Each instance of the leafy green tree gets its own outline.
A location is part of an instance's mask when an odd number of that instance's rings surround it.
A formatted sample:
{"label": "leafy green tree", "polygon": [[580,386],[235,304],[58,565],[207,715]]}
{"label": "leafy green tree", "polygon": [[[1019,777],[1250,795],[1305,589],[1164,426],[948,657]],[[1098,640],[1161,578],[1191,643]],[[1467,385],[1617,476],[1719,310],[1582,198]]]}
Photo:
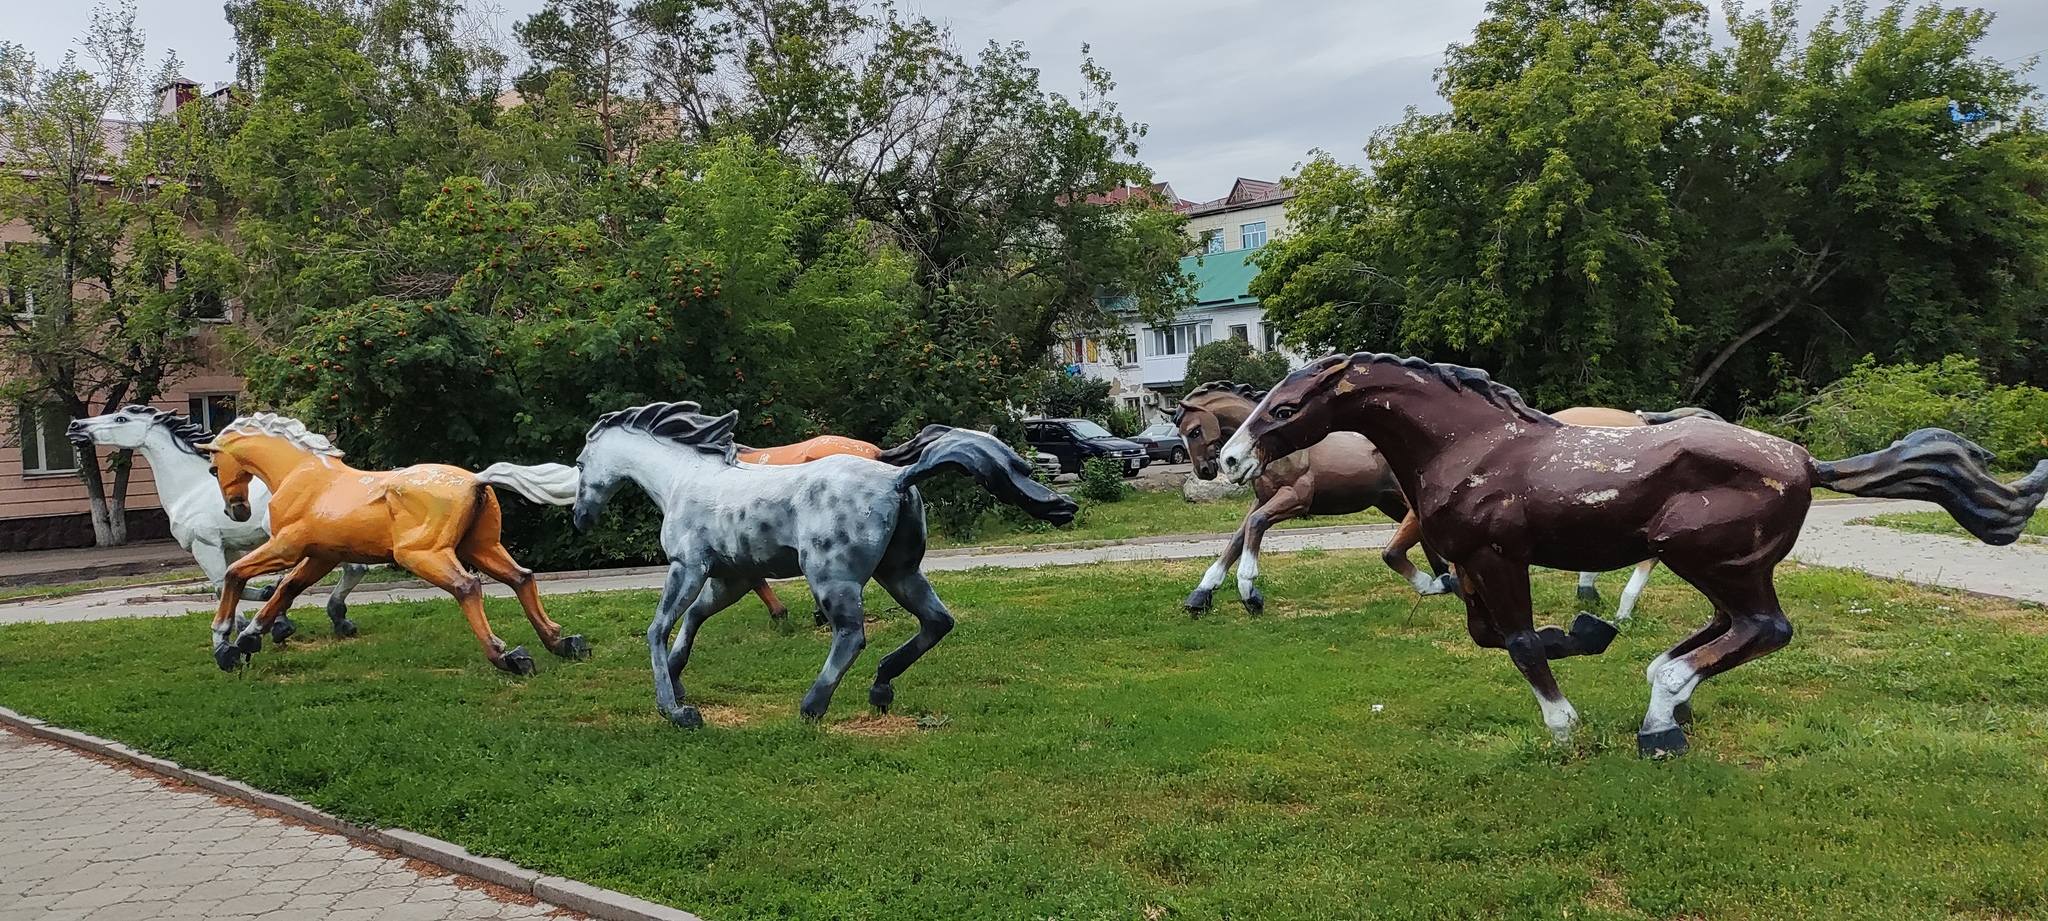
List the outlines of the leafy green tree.
{"label": "leafy green tree", "polygon": [[1113,410],[1110,382],[1082,376],[1056,372],[1047,374],[1035,408],[1047,418],[1080,418],[1100,421],[1106,419]]}
{"label": "leafy green tree", "polygon": [[[70,55],[46,70],[22,46],[0,42],[0,136],[6,139],[7,170],[0,177],[0,223],[20,221],[39,239],[8,247],[3,258],[8,302],[0,312],[0,402],[75,418],[111,412],[123,405],[157,399],[167,382],[203,357],[194,334],[201,320],[219,316],[239,274],[208,189],[218,150],[205,133],[206,103],[194,103],[167,118],[116,119],[149,107],[144,42],[131,5],[96,11],[82,43],[92,70]],[[78,452],[79,475],[86,489],[97,545],[124,544],[131,452],[119,451],[103,459],[89,447]],[[157,87],[168,84],[179,67],[173,56],[155,74]]]}
{"label": "leafy green tree", "polygon": [[[1729,412],[1772,391],[1764,382],[1780,365],[1807,380],[1832,380],[1872,350],[1884,359],[1929,361],[1951,352],[1971,353],[2007,379],[2041,379],[2037,341],[2048,299],[2041,241],[2048,232],[2048,139],[2028,101],[2035,92],[2008,67],[1974,54],[1991,20],[1981,12],[1887,5],[1873,13],[1855,4],[1829,14],[1803,39],[1786,4],[1729,19],[1730,42],[1715,46],[1696,3],[1659,1],[1497,0],[1470,43],[1452,49],[1440,80],[1450,113],[1412,116],[1373,138],[1370,174],[1319,155],[1296,179],[1292,237],[1265,248],[1254,289],[1291,342],[1334,349],[1391,348],[1489,368],[1541,405],[1706,403]],[[1947,114],[1951,100],[1997,116],[1988,122],[1959,123]]]}
{"label": "leafy green tree", "polygon": [[1245,339],[1226,337],[1196,348],[1189,356],[1183,388],[1189,391],[1205,382],[1226,381],[1250,385],[1259,389],[1269,389],[1287,375],[1290,369],[1285,356],[1277,351],[1256,352]]}

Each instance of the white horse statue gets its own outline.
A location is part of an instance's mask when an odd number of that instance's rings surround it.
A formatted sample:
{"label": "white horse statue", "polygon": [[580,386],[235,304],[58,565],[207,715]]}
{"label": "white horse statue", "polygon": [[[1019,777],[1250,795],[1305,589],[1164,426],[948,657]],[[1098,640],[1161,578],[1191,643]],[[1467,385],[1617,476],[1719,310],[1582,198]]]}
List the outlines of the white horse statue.
{"label": "white horse statue", "polygon": [[[251,485],[249,520],[239,522],[229,517],[211,463],[197,447],[214,437],[206,429],[182,416],[147,406],[129,405],[115,413],[70,421],[66,437],[82,446],[93,444],[141,452],[153,471],[161,504],[169,519],[173,536],[190,553],[219,592],[231,562],[270,539],[268,488],[259,482]],[[343,565],[339,582],[325,605],[337,637],[356,636],[357,626],[347,618],[346,596],[363,578],[369,567],[354,563]],[[244,593],[245,600],[266,601],[275,589],[274,584]],[[294,628],[282,614],[273,626],[274,635],[289,636]]]}
{"label": "white horse statue", "polygon": [[[915,485],[949,467],[964,472],[995,496],[1046,522],[1070,522],[1077,505],[1034,480],[1030,464],[997,438],[964,429],[931,431],[915,461],[901,467],[854,456],[829,457],[798,465],[774,466],[737,463],[733,434],[737,413],[708,417],[695,402],[651,404],[605,415],[590,430],[575,469],[552,465],[527,469],[531,489],[507,483],[532,498],[564,495],[574,484],[573,521],[580,530],[591,527],[610,498],[630,479],[663,510],[662,545],[671,562],[662,599],[647,633],[657,700],[666,718],[687,729],[703,725],[698,709],[680,704],[685,694],[679,678],[703,621],[747,594],[760,579],[805,576],[834,635],[825,666],[800,705],[804,717],[822,718],[844,674],[866,643],[862,588],[872,578],[920,622],[919,632],[881,661],[868,701],[885,711],[895,699],[891,682],[951,630],[955,622],[919,569],[926,549],[925,511]],[[669,646],[679,620],[683,629]]]}

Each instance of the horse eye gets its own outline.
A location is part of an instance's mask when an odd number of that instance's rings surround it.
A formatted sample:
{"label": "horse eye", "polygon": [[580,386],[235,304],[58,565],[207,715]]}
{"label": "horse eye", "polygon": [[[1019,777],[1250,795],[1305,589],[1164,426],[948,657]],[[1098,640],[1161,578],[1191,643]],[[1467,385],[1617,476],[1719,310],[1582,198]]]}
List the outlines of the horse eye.
{"label": "horse eye", "polygon": [[1293,407],[1284,406],[1275,408],[1270,414],[1277,420],[1285,420],[1294,416],[1296,411]]}
{"label": "horse eye", "polygon": [[1189,436],[1194,437],[1201,437],[1201,426],[1196,426],[1190,430]]}
{"label": "horse eye", "polygon": [[218,476],[219,471],[217,465],[209,466],[209,473],[212,475]]}
{"label": "horse eye", "polygon": [[113,421],[118,423],[123,422],[129,421],[127,416],[123,415],[116,415]]}

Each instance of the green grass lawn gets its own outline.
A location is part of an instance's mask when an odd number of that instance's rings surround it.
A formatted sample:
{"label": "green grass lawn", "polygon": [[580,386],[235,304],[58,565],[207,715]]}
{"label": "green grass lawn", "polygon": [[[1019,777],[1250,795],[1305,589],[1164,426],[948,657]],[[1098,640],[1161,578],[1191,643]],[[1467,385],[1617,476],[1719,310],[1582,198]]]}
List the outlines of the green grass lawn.
{"label": "green grass lawn", "polygon": [[[980,530],[968,541],[933,535],[932,547],[985,546],[1020,546],[1056,543],[1117,540],[1154,536],[1234,532],[1251,508],[1252,496],[1227,502],[1193,503],[1185,501],[1177,490],[1168,492],[1138,492],[1116,503],[1098,503],[1077,499],[1083,507],[1073,523],[1059,528],[996,512],[984,516]],[[1371,511],[1340,516],[1313,516],[1282,522],[1276,529],[1368,523],[1390,523],[1384,515]]]}
{"label": "green grass lawn", "polygon": [[[1909,532],[1947,534],[1965,537],[1969,536],[1953,519],[1948,513],[1940,511],[1884,514],[1855,520],[1850,524],[1867,524],[1881,526]],[[2048,538],[2048,512],[2037,512],[2028,522],[2023,539],[2038,539]]]}
{"label": "green grass lawn", "polygon": [[[1266,560],[1268,615],[1252,620],[1230,605],[1197,622],[1178,610],[1200,562],[939,574],[936,583],[961,620],[958,631],[897,682],[897,714],[872,717],[864,693],[876,660],[913,630],[906,614],[876,601],[871,642],[822,727],[793,714],[827,647],[823,632],[772,626],[753,598],[706,625],[686,681],[712,725],[695,733],[672,728],[654,711],[643,635],[654,594],[551,596],[550,613],[595,643],[587,663],[541,657],[542,673],[520,681],[487,667],[450,601],[356,606],[359,639],[330,641],[319,617],[302,622],[303,639],[231,676],[213,668],[203,617],[0,627],[0,704],[312,802],[357,821],[415,829],[529,866],[687,908],[716,921],[744,919],[1539,918],[2035,918],[2048,916],[2048,614],[2041,609],[1923,591],[1843,572],[1785,567],[1779,581],[1798,635],[1790,648],[1702,687],[1691,755],[1658,764],[1634,756],[1647,660],[1707,617],[1704,600],[1660,571],[1633,626],[1604,657],[1559,662],[1559,679],[1587,722],[1570,746],[1550,743],[1525,684],[1501,653],[1473,648],[1452,600],[1416,598],[1368,553],[1301,553]],[[1544,576],[1538,606],[1554,621],[1571,612],[1569,574]],[[490,613],[506,638],[535,645],[510,601],[491,600]],[[792,624],[809,624],[807,599],[791,584]]]}

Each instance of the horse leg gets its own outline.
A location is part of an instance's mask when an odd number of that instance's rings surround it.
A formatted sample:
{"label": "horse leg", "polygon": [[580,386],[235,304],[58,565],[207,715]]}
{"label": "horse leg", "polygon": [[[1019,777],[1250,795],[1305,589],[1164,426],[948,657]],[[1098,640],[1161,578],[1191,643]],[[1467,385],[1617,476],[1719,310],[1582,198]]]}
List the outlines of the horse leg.
{"label": "horse leg", "polygon": [[285,614],[291,603],[306,589],[316,583],[339,563],[334,559],[309,556],[301,560],[287,577],[280,581],[255,618],[243,629],[236,644],[245,655],[252,655],[261,649],[262,633],[269,631],[275,644],[282,645],[297,629]]}
{"label": "horse leg", "polygon": [[1236,563],[1245,543],[1246,525],[1241,522],[1240,526],[1232,535],[1224,551],[1205,573],[1201,581],[1184,603],[1184,609],[1192,615],[1206,611],[1210,608],[1213,591],[1222,584],[1232,565]]}
{"label": "horse leg", "polygon": [[480,503],[477,516],[456,547],[457,559],[513,589],[529,622],[546,648],[560,657],[578,660],[589,658],[590,644],[580,635],[563,636],[562,628],[548,617],[541,603],[533,573],[516,562],[501,544],[502,521],[500,508],[494,496]]}
{"label": "horse leg", "polygon": [[1794,631],[1778,600],[1772,580],[1770,564],[1728,572],[1687,573],[1674,566],[1674,571],[1704,593],[1716,606],[1716,623],[1687,639],[1691,644],[1723,622],[1727,624],[1717,634],[1685,650],[1675,647],[1647,672],[1652,696],[1639,735],[1639,754],[1647,758],[1683,754],[1689,746],[1680,723],[1681,707],[1689,708],[1689,699],[1701,681],[1772,652],[1788,644]]}
{"label": "horse leg", "polygon": [[1576,594],[1579,602],[1588,606],[1588,610],[1598,609],[1604,605],[1604,600],[1597,587],[1596,580],[1599,573],[1593,572],[1580,572]]}
{"label": "horse leg", "polygon": [[1258,554],[1265,534],[1273,525],[1307,514],[1311,502],[1293,484],[1277,489],[1271,499],[1254,510],[1244,522],[1245,542],[1237,569],[1237,582],[1241,601],[1250,615],[1257,616],[1263,614],[1263,598],[1255,583],[1258,572]]}
{"label": "horse leg", "polygon": [[848,580],[812,584],[817,603],[832,625],[833,640],[826,662],[813,686],[803,699],[801,707],[802,716],[813,720],[822,719],[841,680],[866,643],[864,619],[861,596],[862,583]]}
{"label": "horse leg", "polygon": [[1419,595],[1428,596],[1447,593],[1450,588],[1444,576],[1448,571],[1448,566],[1425,545],[1424,551],[1435,573],[1434,577],[1424,577],[1409,559],[1409,551],[1422,542],[1419,518],[1411,510],[1399,517],[1399,524],[1388,546],[1383,550],[1382,559],[1387,566],[1407,580]]}
{"label": "horse leg", "polygon": [[914,566],[890,573],[877,573],[876,579],[896,601],[918,619],[920,627],[917,633],[882,659],[869,695],[870,704],[886,713],[894,699],[892,682],[947,635],[955,625],[955,619],[945,607],[924,575]]}
{"label": "horse leg", "polygon": [[655,616],[646,633],[658,707],[666,718],[686,728],[697,728],[702,726],[701,716],[693,710],[686,714],[678,708],[682,692],[679,682],[669,671],[671,656],[668,649],[669,639],[687,607],[693,605],[707,580],[706,568],[701,564],[681,559],[672,559],[662,595],[657,604]]}
{"label": "horse leg", "polygon": [[273,538],[226,568],[219,605],[212,626],[214,652],[217,664],[223,671],[231,671],[239,665],[245,651],[231,641],[230,635],[238,629],[236,609],[242,597],[247,580],[252,577],[285,569],[297,564],[302,557],[296,549]]}
{"label": "horse leg", "polygon": [[1504,645],[1512,661],[1524,675],[1536,697],[1546,725],[1559,742],[1567,741],[1579,718],[1575,710],[1559,689],[1551,672],[1543,642],[1534,628],[1527,566],[1484,552],[1467,561],[1460,566],[1472,584],[1468,591],[1480,596],[1494,626],[1504,636]]}
{"label": "horse leg", "polygon": [[369,568],[366,564],[348,563],[342,565],[340,578],[337,585],[329,595],[325,608],[330,619],[334,635],[339,638],[355,637],[358,632],[356,625],[346,617],[347,607],[346,598],[365,578]]}
{"label": "horse leg", "polygon": [[399,550],[394,552],[394,562],[420,578],[450,593],[457,601],[488,661],[495,667],[514,674],[529,675],[538,670],[535,662],[523,647],[507,650],[503,641],[494,634],[487,620],[482,602],[481,579],[465,570],[452,549],[432,550]]}
{"label": "horse leg", "polygon": [[765,579],[756,580],[752,590],[767,607],[773,623],[780,624],[786,620],[788,610],[785,604],[781,602]]}
{"label": "horse leg", "polygon": [[1658,563],[1654,558],[1639,563],[1631,575],[1622,592],[1614,621],[1622,626],[1631,622],[1635,605],[1653,570]]}
{"label": "horse leg", "polygon": [[[665,651],[661,646],[667,643],[667,634],[662,635],[659,644],[650,629],[650,654],[656,665],[658,690],[665,682],[673,700],[664,711],[675,724],[684,728],[699,728],[704,724],[701,715],[695,707],[680,704],[686,693],[679,677],[689,661],[698,631],[708,618],[730,606],[748,593],[749,585],[746,581],[711,578],[704,580],[682,616],[681,630]],[[672,630],[676,621],[671,617],[666,625]]]}

